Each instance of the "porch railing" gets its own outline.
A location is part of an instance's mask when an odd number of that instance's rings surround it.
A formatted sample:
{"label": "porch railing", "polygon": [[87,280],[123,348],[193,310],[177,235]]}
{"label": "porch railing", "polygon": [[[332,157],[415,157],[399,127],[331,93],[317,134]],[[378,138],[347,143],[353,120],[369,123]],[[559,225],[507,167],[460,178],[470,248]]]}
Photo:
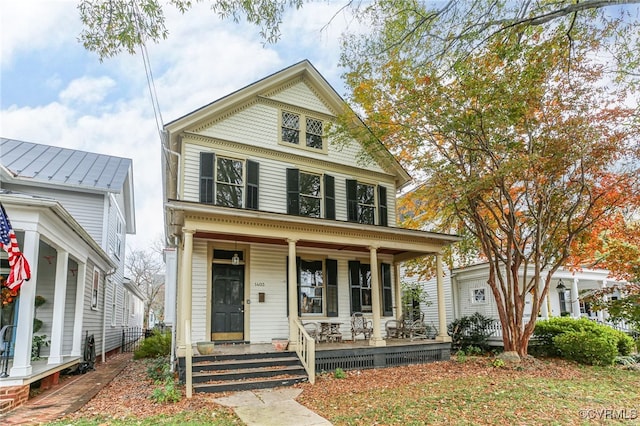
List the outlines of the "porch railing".
{"label": "porch railing", "polygon": [[309,377],[309,382],[314,385],[315,381],[315,366],[316,362],[315,349],[315,339],[310,336],[299,319],[295,319],[294,323],[296,327],[296,339],[295,346],[297,355],[306,371]]}

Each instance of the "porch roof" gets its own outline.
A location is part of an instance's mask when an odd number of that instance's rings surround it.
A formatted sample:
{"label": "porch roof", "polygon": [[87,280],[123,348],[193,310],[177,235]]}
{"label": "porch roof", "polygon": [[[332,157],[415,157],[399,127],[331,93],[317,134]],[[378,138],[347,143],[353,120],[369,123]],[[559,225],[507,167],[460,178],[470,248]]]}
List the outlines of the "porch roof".
{"label": "porch roof", "polygon": [[445,246],[461,240],[460,236],[394,227],[387,227],[324,219],[303,217],[276,213],[223,207],[183,201],[171,200],[165,206],[170,213],[172,234],[180,237],[183,228],[194,230],[194,238],[201,238],[253,243],[263,243],[277,245],[287,245],[288,240],[296,240],[296,247],[309,247],[345,251],[368,252],[370,247],[375,247],[380,254],[391,254],[395,261],[403,261],[440,252]]}

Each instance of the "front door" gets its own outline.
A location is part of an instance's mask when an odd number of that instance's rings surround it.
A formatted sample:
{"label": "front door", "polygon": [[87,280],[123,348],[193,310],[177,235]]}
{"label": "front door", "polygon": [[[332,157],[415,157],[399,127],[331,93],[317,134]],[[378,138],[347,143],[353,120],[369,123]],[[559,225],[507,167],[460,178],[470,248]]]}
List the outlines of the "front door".
{"label": "front door", "polygon": [[213,264],[213,271],[212,307],[211,340],[218,341],[244,340],[244,265]]}

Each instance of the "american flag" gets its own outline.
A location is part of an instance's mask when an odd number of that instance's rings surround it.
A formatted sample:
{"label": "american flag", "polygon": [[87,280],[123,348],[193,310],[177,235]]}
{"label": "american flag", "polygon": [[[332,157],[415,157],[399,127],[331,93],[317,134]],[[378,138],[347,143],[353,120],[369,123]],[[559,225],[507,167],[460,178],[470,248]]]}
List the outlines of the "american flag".
{"label": "american flag", "polygon": [[31,276],[29,264],[20,251],[14,230],[12,228],[4,207],[0,204],[0,242],[2,243],[3,249],[7,252],[10,269],[10,273],[4,285],[10,289],[19,289],[23,282],[30,279]]}

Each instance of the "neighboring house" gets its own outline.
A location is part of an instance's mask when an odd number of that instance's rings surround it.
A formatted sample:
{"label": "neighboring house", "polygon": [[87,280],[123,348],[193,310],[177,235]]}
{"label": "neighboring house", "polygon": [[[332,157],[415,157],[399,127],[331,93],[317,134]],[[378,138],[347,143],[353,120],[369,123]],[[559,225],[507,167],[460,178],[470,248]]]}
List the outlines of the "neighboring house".
{"label": "neighboring house", "polygon": [[[31,266],[32,278],[22,286],[13,317],[5,320],[15,325],[13,356],[8,378],[0,379],[0,386],[25,386],[34,381],[81,361],[86,335],[93,335],[97,354],[104,360],[108,352],[119,348],[124,322],[124,262],[126,234],[135,233],[132,163],[129,159],[2,138],[0,142],[0,179],[2,191],[0,197],[18,237],[21,249]],[[47,361],[31,362],[32,338],[34,334],[45,335],[50,344],[41,348],[40,356]],[[34,314],[44,324],[37,333],[32,332]],[[43,296],[47,301],[34,312],[35,295]],[[2,274],[9,272],[3,261]],[[0,256],[6,259],[4,251]]]}
{"label": "neighboring house", "polygon": [[[369,346],[384,346],[384,322],[399,315],[395,307],[400,296],[399,269],[402,261],[424,256],[434,256],[440,268],[442,248],[460,239],[456,236],[399,228],[396,223],[396,191],[410,181],[410,176],[380,143],[366,146],[355,140],[337,143],[328,136],[328,128],[347,107],[343,100],[309,62],[304,60],[165,125],[164,167],[165,221],[168,240],[173,242],[173,249],[164,253],[167,264],[167,302],[177,300],[175,326],[179,354],[184,354],[186,340],[197,341],[265,343],[284,336],[295,349],[302,321],[339,321],[342,335],[351,339],[349,324],[353,312],[362,312],[374,324]],[[437,324],[446,324],[446,307],[441,296],[436,301]],[[174,325],[173,306],[166,306],[165,321]],[[448,341],[445,327],[441,327],[437,340]],[[443,292],[443,279],[439,279],[436,286]],[[191,336],[184,335],[187,322]]]}
{"label": "neighboring house", "polygon": [[144,294],[140,290],[129,278],[125,277],[124,280],[124,291],[123,314],[122,325],[126,327],[143,329],[144,324],[145,300]]}
{"label": "neighboring house", "polygon": [[[561,269],[553,274],[548,294],[541,306],[540,312],[535,313],[539,319],[548,319],[549,317],[568,316],[575,318],[586,317],[601,322],[607,322],[606,312],[592,310],[588,302],[582,301],[580,295],[591,290],[597,290],[616,284],[625,284],[610,277],[609,271],[598,269],[584,269],[577,271]],[[478,312],[485,316],[495,319],[498,325],[494,337],[500,337],[499,319],[495,300],[487,283],[489,271],[486,263],[460,268],[454,268],[451,273],[453,317],[457,319]],[[528,321],[532,315],[531,304],[531,295],[527,295],[525,302],[524,322]],[[426,286],[427,291],[433,291],[435,285]],[[530,269],[528,276],[532,274]],[[617,297],[615,293],[612,297]]]}

